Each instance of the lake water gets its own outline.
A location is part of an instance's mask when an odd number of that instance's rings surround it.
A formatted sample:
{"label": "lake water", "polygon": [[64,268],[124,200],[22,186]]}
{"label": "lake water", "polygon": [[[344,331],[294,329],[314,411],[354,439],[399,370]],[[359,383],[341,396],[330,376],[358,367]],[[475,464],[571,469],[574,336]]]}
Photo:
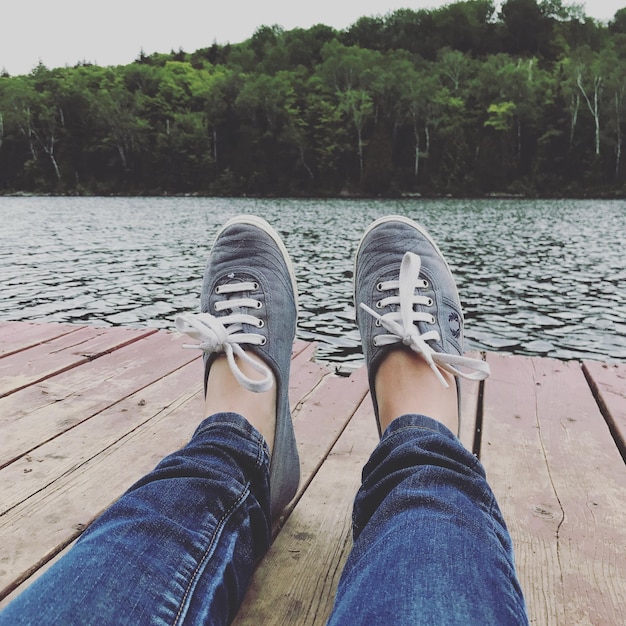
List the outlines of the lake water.
{"label": "lake water", "polygon": [[282,235],[296,267],[300,292],[299,338],[320,341],[318,359],[355,365],[362,359],[352,300],[353,255],[363,230],[379,215],[398,213],[420,221],[439,243],[456,277],[466,316],[467,348],[570,359],[626,360],[626,201],[410,200],[275,200],[195,198],[92,198],[0,197],[0,277],[2,288],[1,319],[139,326],[171,328],[177,312],[197,310],[205,258],[218,228],[229,218],[240,213],[255,213],[267,219]]}

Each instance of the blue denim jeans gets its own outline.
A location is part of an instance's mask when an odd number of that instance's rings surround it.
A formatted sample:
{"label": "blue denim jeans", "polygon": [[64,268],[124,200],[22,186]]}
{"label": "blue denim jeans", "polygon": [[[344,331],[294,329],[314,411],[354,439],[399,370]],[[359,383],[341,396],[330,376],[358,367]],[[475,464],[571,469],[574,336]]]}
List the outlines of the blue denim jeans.
{"label": "blue denim jeans", "polygon": [[[0,625],[121,625],[227,624],[235,617],[256,563],[269,547],[271,530],[269,503],[269,455],[262,436],[240,415],[225,413],[211,416],[200,425],[188,446],[168,457],[127,492],[88,528],[71,550],[0,613]],[[408,415],[393,421],[363,471],[363,482],[354,506],[354,546],[342,575],[330,624],[495,624],[528,624],[522,593],[516,577],[510,537],[478,460],[441,424],[424,416]]]}

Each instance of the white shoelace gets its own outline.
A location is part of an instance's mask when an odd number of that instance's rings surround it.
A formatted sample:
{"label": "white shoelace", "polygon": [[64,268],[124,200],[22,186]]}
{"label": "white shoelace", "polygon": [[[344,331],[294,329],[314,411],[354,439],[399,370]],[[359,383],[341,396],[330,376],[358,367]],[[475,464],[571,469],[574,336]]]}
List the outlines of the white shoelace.
{"label": "white shoelace", "polygon": [[[232,313],[218,318],[209,313],[189,314],[178,315],[175,320],[176,329],[199,342],[195,344],[185,344],[183,348],[198,349],[210,353],[225,353],[230,369],[237,380],[244,388],[254,392],[265,392],[273,386],[273,373],[265,364],[251,358],[239,344],[262,345],[267,341],[262,335],[255,333],[243,333],[243,324],[253,325],[259,328],[263,327],[263,320],[253,315],[240,311],[246,308],[257,309],[261,307],[261,302],[252,298],[240,297],[217,302],[214,307],[216,312],[231,309]],[[230,294],[254,290],[257,286],[252,282],[243,282],[217,286],[218,294]],[[263,376],[260,380],[251,379],[243,373],[237,364],[235,356],[240,358]]]}
{"label": "white shoelace", "polygon": [[[475,381],[486,379],[490,374],[489,366],[485,361],[458,355],[436,352],[427,342],[440,340],[439,332],[434,329],[421,334],[415,322],[432,322],[433,316],[427,312],[414,310],[414,304],[427,306],[432,304],[429,298],[415,293],[416,288],[427,286],[426,281],[418,279],[422,261],[419,256],[407,251],[402,260],[398,280],[382,282],[378,285],[379,290],[398,290],[399,295],[383,298],[376,306],[381,309],[393,304],[400,304],[399,311],[391,312],[381,315],[363,303],[360,303],[360,307],[375,317],[390,334],[377,335],[373,340],[376,347],[401,342],[423,357],[445,388],[449,386],[439,369],[442,369],[456,376]],[[459,366],[473,371],[469,373],[460,371]]]}

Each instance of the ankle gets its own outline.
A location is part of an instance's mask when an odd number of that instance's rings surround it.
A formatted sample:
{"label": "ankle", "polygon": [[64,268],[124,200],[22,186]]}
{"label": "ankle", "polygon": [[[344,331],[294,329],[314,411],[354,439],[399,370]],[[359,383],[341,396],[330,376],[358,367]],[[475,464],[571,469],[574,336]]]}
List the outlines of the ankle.
{"label": "ankle", "polygon": [[[276,412],[276,381],[268,391],[259,393],[250,391],[241,386],[232,373],[225,356],[220,356],[213,362],[209,371],[205,404],[205,416],[211,415],[222,412],[233,412],[242,416],[263,435],[271,451],[273,447],[275,430]],[[238,364],[244,374],[253,378],[259,376],[248,363],[243,362]],[[249,353],[254,360],[264,362],[258,356]]]}
{"label": "ankle", "polygon": [[446,372],[442,373],[450,387],[444,388],[424,359],[407,349],[395,349],[388,353],[379,367],[375,379],[375,386],[381,431],[382,433],[392,421],[403,414],[421,414],[432,418],[442,423],[454,433],[458,432],[458,409],[457,388],[455,378]]}

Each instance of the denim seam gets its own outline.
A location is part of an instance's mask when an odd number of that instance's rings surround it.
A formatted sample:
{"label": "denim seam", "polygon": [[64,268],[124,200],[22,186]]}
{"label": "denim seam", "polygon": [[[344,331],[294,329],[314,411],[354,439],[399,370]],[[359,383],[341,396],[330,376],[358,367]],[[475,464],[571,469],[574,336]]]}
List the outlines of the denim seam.
{"label": "denim seam", "polygon": [[195,569],[179,604],[179,608],[172,626],[179,624],[183,613],[183,608],[191,593],[191,590],[194,585],[199,573],[203,568],[208,558],[213,552],[213,548],[216,542],[232,513],[237,509],[250,493],[250,485],[248,482],[240,495],[230,508],[223,515],[212,534],[209,544],[206,549],[203,556],[197,565]]}
{"label": "denim seam", "polygon": [[[250,493],[250,489],[251,483],[248,481],[240,495],[230,508],[224,514],[218,523],[212,535],[203,557],[197,565],[188,584],[180,603],[179,608],[172,626],[179,624],[182,616],[184,606],[189,596],[200,571],[202,570],[206,562],[213,550],[214,545],[230,517],[240,506]],[[254,437],[257,443],[257,454],[255,462],[256,469],[259,469],[262,465],[265,452],[267,445],[263,438],[260,442],[258,437]],[[219,422],[223,424],[231,425],[239,431],[247,436],[255,433],[251,433],[230,422]],[[219,423],[214,422],[209,425],[203,431],[208,430],[214,425]]]}
{"label": "denim seam", "polygon": [[263,463],[263,459],[266,455],[268,459],[272,458],[270,456],[269,447],[264,437],[261,435],[261,440],[257,439],[257,451],[256,468],[260,469]]}

